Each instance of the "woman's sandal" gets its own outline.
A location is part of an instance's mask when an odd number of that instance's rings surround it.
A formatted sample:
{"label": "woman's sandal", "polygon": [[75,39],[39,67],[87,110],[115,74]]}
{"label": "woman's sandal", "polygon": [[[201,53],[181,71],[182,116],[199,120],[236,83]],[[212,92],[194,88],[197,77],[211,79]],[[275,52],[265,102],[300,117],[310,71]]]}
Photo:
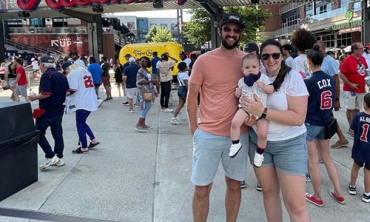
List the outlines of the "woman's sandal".
{"label": "woman's sandal", "polygon": [[95,144],[91,142],[90,143],[88,147],[90,149],[91,149],[96,146],[100,144],[100,142],[95,143]]}
{"label": "woman's sandal", "polygon": [[72,153],[81,154],[89,152],[87,151],[89,150],[83,151],[81,148],[82,147],[77,148],[76,150],[72,150]]}

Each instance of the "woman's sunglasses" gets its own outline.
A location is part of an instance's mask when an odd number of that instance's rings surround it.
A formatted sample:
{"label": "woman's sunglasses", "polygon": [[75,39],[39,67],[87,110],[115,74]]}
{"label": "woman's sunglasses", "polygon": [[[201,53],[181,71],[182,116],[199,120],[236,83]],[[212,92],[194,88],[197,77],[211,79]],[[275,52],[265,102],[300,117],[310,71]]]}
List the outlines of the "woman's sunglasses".
{"label": "woman's sunglasses", "polygon": [[265,53],[267,54],[262,54],[261,57],[263,60],[267,60],[271,57],[270,56],[274,59],[275,59],[275,60],[280,58],[281,54],[282,53],[275,53],[269,54]]}
{"label": "woman's sunglasses", "polygon": [[235,27],[223,26],[222,29],[224,32],[230,32],[232,30],[235,32],[233,33],[240,34],[242,30],[243,29]]}

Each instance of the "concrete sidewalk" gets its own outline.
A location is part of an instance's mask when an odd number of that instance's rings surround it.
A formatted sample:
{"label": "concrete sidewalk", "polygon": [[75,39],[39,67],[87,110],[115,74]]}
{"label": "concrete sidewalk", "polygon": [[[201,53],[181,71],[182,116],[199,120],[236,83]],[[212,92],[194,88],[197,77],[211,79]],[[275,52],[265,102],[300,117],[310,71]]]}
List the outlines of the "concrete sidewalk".
{"label": "concrete sidewalk", "polygon": [[[117,97],[119,91],[113,86],[114,101],[105,102],[98,111],[92,113],[87,121],[101,144],[86,154],[72,154],[72,150],[77,148],[78,136],[76,130],[74,114],[65,115],[63,121],[65,145],[65,167],[51,167],[46,171],[39,171],[39,181],[0,202],[0,222],[15,222],[48,220],[55,221],[92,221],[185,222],[192,221],[192,202],[193,186],[189,180],[192,160],[192,138],[189,132],[185,107],[179,116],[180,125],[170,125],[172,114],[160,112],[158,99],[147,115],[147,125],[152,125],[153,129],[144,134],[133,130],[140,115],[137,107],[134,113],[127,112],[128,106],[122,106],[123,98]],[[321,209],[307,202],[312,221],[332,222],[351,221],[356,222],[369,221],[370,205],[361,202],[361,197],[363,190],[363,172],[358,179],[358,196],[349,196],[347,189],[352,163],[350,156],[353,141],[349,137],[350,147],[331,151],[340,175],[342,191],[347,205],[340,205],[327,193],[332,187],[324,166],[321,164],[323,180],[322,193],[325,205]],[[255,190],[256,180],[252,168],[248,165],[247,188],[242,191],[243,195],[238,221],[266,221],[262,199],[262,193]],[[220,167],[212,189],[208,221],[225,221],[224,197],[225,186],[224,176]],[[335,113],[344,132],[348,131],[348,124],[345,115],[345,110]],[[9,101],[10,91],[0,91],[0,102]],[[39,164],[43,164],[45,160],[41,148],[38,149]],[[312,185],[307,183],[307,192],[312,192]],[[287,214],[284,210],[284,221],[289,221]],[[31,87],[36,89],[37,82],[31,83]],[[172,98],[177,99],[175,90]],[[336,141],[334,136],[332,143]]]}

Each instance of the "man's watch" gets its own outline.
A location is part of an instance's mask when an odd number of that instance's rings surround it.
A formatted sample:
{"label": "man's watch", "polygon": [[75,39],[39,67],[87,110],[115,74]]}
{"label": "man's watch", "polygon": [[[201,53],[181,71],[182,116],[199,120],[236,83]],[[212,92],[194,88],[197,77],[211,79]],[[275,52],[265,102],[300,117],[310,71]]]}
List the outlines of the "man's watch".
{"label": "man's watch", "polygon": [[266,107],[265,107],[263,112],[259,118],[258,117],[257,122],[258,120],[266,118],[268,108]]}

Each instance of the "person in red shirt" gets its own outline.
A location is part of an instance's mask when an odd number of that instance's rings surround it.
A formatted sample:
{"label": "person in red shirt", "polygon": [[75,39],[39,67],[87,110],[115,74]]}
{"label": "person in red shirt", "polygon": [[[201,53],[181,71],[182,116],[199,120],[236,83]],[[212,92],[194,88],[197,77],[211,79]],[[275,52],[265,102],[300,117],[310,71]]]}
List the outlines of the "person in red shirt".
{"label": "person in red shirt", "polygon": [[26,73],[24,67],[22,66],[23,62],[23,59],[19,58],[18,57],[15,61],[16,73],[16,77],[15,81],[11,87],[14,91],[15,98],[15,102],[19,102],[20,100],[19,95],[20,95],[25,98],[26,102],[29,102],[29,97],[28,99],[27,91],[28,83]]}
{"label": "person in red shirt", "polygon": [[[365,81],[367,65],[365,58],[362,56],[364,47],[362,43],[358,42],[354,42],[351,46],[351,50],[352,54],[348,56],[344,59],[342,64],[340,68],[340,77],[343,81],[343,96],[345,108],[347,109],[346,114],[349,125],[350,125],[356,113],[358,113],[362,107],[362,105],[365,93],[365,87],[366,81]],[[351,132],[348,133],[353,136]]]}

